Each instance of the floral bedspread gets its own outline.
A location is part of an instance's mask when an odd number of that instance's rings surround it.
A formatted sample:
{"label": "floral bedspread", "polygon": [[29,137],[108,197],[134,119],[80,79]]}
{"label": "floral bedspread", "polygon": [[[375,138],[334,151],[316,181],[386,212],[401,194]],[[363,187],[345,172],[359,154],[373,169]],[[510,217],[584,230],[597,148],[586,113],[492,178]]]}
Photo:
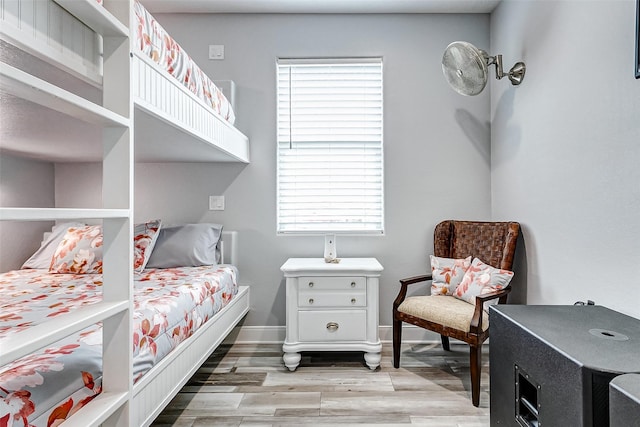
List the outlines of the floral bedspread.
{"label": "floral bedspread", "polygon": [[181,47],[162,27],[140,3],[136,1],[134,7],[137,21],[136,44],[140,50],[169,73],[222,117],[233,125],[235,119],[235,114],[229,102],[222,92]]}
{"label": "floral bedspread", "polygon": [[[19,426],[57,426],[101,392],[102,368],[101,325],[97,324],[66,338],[39,352],[22,358],[0,368],[0,427]],[[237,272],[234,266],[211,266],[145,270],[134,280],[133,360],[134,382],[140,378],[178,344],[190,336],[204,323],[228,303],[237,292]],[[0,274],[0,339],[72,310],[101,300],[102,277],[97,274],[50,274],[46,270],[26,269]]]}

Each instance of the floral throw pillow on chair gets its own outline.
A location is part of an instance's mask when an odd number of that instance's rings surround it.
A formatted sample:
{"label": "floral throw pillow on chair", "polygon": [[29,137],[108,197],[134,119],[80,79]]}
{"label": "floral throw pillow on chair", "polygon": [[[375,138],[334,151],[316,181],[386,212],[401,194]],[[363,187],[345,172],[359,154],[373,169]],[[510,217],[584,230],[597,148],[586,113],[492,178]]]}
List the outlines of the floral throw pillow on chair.
{"label": "floral throw pillow on chair", "polygon": [[[462,280],[455,290],[453,296],[474,305],[476,301],[476,296],[483,295],[503,289],[507,286],[515,274],[511,271],[495,268],[483,262],[478,258],[474,258],[473,262],[464,275]],[[488,311],[488,305],[498,304],[498,299],[494,299],[485,302],[483,310]]]}
{"label": "floral throw pillow on chair", "polygon": [[465,273],[471,265],[471,256],[461,259],[443,258],[430,255],[431,262],[432,278],[431,295],[453,295],[453,293],[461,282]]}

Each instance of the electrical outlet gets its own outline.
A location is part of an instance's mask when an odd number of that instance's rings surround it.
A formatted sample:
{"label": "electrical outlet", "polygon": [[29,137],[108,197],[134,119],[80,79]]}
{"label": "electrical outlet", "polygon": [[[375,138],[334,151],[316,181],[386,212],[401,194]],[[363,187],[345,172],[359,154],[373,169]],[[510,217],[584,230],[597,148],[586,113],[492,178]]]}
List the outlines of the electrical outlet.
{"label": "electrical outlet", "polygon": [[209,196],[209,210],[220,211],[221,211],[225,209],[225,200],[224,196]]}
{"label": "electrical outlet", "polygon": [[223,60],[224,58],[224,45],[209,45],[209,59],[212,60]]}

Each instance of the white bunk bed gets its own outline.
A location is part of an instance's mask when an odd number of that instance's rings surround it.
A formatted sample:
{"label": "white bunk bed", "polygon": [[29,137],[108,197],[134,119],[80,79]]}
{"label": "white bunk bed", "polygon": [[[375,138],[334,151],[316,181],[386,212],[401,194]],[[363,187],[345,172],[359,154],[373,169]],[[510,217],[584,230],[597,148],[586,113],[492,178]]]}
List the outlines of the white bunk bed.
{"label": "white bunk bed", "polygon": [[[33,70],[50,64],[104,92],[102,104],[109,105],[111,97],[124,97],[111,109],[121,113],[133,102],[133,123],[135,130],[135,160],[139,162],[232,162],[249,163],[250,158],[248,138],[138,49],[128,34],[136,30],[133,24],[125,25],[106,9],[111,4],[127,17],[121,21],[134,22],[133,3],[126,0],[106,0],[105,8],[93,0],[6,0],[1,3],[3,9],[0,15],[0,33],[3,40],[42,61],[30,64]],[[74,110],[77,103],[86,104],[81,100],[74,99],[72,92],[62,87],[49,87],[41,76],[30,76],[14,66],[3,63],[1,85],[4,92],[71,115],[80,114],[79,118],[99,127],[113,125],[111,120]],[[56,152],[45,152],[47,158],[59,161],[97,161],[102,159],[102,151],[67,137],[68,119],[60,117],[49,131],[49,137],[58,143]],[[21,144],[34,129],[20,128],[22,138],[7,138],[2,147],[4,151],[32,157],[44,155]],[[123,41],[132,59],[125,64],[112,64],[109,44],[112,40]],[[42,112],[21,111],[26,117],[24,123]],[[41,92],[49,92],[49,99],[42,99]],[[99,103],[99,97],[94,96],[93,103]],[[81,110],[94,108],[81,105]],[[26,93],[35,89],[35,96]],[[83,129],[79,134],[86,135],[87,130]],[[126,96],[121,95],[126,85]],[[55,154],[63,150],[65,155]]]}
{"label": "white bunk bed", "polygon": [[[133,2],[128,0],[105,0],[102,6],[95,0],[3,0],[1,4],[0,37],[3,57],[0,66],[0,98],[3,124],[0,156],[4,153],[53,162],[103,162],[103,208],[40,208],[0,207],[0,221],[102,220],[104,235],[103,301],[61,316],[55,320],[0,340],[0,366],[31,353],[97,322],[103,322],[103,359],[104,376],[101,394],[64,422],[64,426],[148,426],[195,371],[247,312],[249,307],[249,290],[245,286],[225,308],[133,385],[132,354],[120,350],[130,347],[132,338],[133,232],[133,177],[135,162],[180,161],[249,162],[249,141],[244,135],[135,49],[133,41],[134,23]],[[45,131],[34,123],[46,123]]]}

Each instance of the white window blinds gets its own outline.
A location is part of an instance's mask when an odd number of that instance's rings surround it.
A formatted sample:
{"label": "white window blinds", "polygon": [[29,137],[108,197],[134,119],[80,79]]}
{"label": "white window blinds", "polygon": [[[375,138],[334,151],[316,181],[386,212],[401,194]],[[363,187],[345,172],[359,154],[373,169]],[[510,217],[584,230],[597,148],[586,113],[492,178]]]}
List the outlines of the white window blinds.
{"label": "white window blinds", "polygon": [[382,59],[329,60],[277,60],[278,144],[278,233],[321,233],[325,232],[366,233],[383,233],[383,134]]}

